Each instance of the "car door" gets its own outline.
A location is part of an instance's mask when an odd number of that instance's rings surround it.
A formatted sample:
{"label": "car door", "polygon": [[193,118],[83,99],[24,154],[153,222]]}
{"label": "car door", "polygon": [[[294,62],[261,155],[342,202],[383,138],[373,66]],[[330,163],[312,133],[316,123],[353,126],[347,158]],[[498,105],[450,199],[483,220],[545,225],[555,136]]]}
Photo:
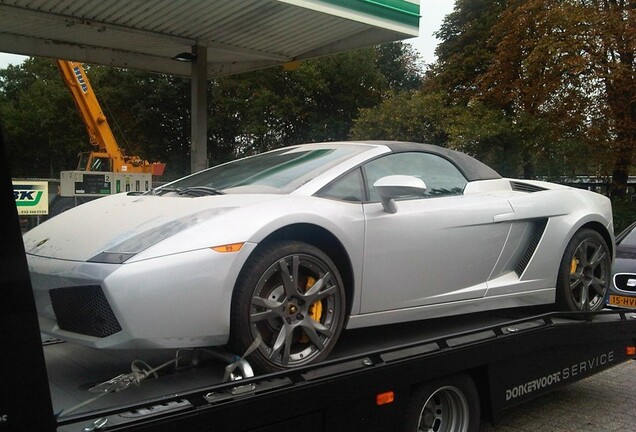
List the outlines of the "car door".
{"label": "car door", "polygon": [[[363,167],[370,200],[363,205],[366,222],[361,312],[368,313],[429,305],[483,297],[487,289],[487,281],[503,249],[511,223],[494,223],[494,216],[513,212],[506,198],[483,194],[462,195],[467,180],[452,163],[438,155],[416,152],[404,152],[385,156],[368,163]],[[385,211],[373,186],[378,179],[390,175],[408,175],[421,178],[427,186],[425,196],[406,197],[397,201],[397,212],[393,214]]]}

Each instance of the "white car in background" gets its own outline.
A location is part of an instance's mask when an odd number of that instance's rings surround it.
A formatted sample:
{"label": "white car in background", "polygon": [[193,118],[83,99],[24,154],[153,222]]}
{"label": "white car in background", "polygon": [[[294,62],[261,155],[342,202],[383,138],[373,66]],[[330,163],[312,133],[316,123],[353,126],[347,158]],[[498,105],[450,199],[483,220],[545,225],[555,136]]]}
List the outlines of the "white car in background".
{"label": "white car in background", "polygon": [[249,360],[261,370],[276,370],[302,365],[324,358],[334,346],[343,328],[356,328],[496,309],[554,303],[562,310],[596,310],[604,307],[614,249],[611,202],[597,193],[542,182],[506,179],[474,158],[458,152],[424,144],[387,142],[332,142],[282,148],[201,171],[144,194],[123,193],[96,200],[70,210],[29,231],[24,238],[42,331],[60,338],[99,348],[169,348],[226,345],[241,354],[257,339],[263,339]]}

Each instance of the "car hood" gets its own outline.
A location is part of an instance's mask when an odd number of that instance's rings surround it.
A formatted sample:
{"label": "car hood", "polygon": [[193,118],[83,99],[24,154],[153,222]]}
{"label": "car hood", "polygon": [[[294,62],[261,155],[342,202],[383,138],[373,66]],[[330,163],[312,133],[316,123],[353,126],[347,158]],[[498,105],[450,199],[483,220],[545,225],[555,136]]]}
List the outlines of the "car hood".
{"label": "car hood", "polygon": [[636,274],[636,247],[619,245],[617,248],[616,258],[615,260],[613,269],[614,273],[629,273]]}
{"label": "car hood", "polygon": [[229,195],[194,197],[175,197],[146,195],[140,196],[130,196],[124,193],[98,199],[71,209],[49,220],[27,232],[24,236],[25,250],[27,254],[73,261],[89,261],[113,263],[120,263],[142,251],[182,231],[239,208],[244,208],[266,201],[280,199],[280,195]]}
{"label": "car hood", "polygon": [[636,246],[629,246],[622,244],[621,244],[617,246],[616,258],[624,259],[629,260],[635,260],[636,262]]}

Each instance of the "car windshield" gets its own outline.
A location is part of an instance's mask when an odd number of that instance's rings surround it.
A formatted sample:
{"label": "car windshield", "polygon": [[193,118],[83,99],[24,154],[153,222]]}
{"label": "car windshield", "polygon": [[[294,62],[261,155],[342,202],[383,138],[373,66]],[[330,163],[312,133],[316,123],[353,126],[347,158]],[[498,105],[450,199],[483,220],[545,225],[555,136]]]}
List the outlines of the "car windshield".
{"label": "car windshield", "polygon": [[301,146],[281,149],[234,161],[202,171],[163,186],[158,190],[181,190],[186,188],[207,187],[223,193],[273,193],[282,194],[289,193],[328,169],[364,150],[362,147],[342,144],[329,147]]}

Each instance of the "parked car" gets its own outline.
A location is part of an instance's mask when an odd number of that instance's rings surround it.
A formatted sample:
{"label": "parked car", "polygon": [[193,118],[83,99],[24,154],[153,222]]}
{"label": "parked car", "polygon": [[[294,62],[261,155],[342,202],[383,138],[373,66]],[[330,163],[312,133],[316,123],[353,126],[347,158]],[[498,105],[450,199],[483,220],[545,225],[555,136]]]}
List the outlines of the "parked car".
{"label": "parked car", "polygon": [[504,308],[555,303],[563,310],[596,310],[603,307],[608,288],[614,247],[611,204],[606,196],[545,182],[506,179],[469,155],[431,145],[389,142],[339,142],[291,146],[224,164],[190,175],[144,194],[122,193],[78,206],[32,229],[24,238],[42,332],[64,339],[99,348],[169,348],[226,345],[239,354],[258,341],[250,361],[261,370],[283,369],[321,360],[333,348],[343,328],[357,328]]}
{"label": "parked car", "polygon": [[609,291],[608,304],[612,306],[628,308],[636,308],[636,221],[617,236],[616,241],[616,257],[613,268],[612,284]]}

